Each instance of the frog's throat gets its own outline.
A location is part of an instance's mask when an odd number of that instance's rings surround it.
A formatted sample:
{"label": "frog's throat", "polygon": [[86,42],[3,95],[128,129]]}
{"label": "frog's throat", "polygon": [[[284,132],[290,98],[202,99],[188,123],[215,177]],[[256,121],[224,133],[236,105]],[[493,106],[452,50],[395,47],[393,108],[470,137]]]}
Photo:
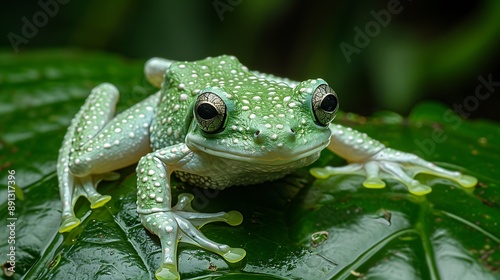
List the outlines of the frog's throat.
{"label": "frog's throat", "polygon": [[318,155],[328,144],[328,142],[305,149],[298,149],[294,150],[290,149],[277,149],[273,151],[264,151],[253,153],[239,153],[229,150],[219,150],[200,145],[195,142],[191,142],[188,146],[193,151],[200,151],[215,157],[256,164],[271,165],[283,165],[309,157],[314,155]]}

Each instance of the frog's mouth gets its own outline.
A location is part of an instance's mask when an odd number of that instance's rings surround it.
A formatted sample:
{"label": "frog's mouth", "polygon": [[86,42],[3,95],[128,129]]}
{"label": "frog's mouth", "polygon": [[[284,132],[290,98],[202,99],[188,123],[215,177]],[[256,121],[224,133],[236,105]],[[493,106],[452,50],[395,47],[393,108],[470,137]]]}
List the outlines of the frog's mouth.
{"label": "frog's mouth", "polygon": [[319,154],[329,143],[329,139],[326,141],[318,141],[315,143],[310,143],[306,146],[296,147],[286,147],[277,145],[273,147],[268,147],[258,150],[250,151],[239,145],[236,147],[241,147],[241,151],[230,148],[226,146],[216,146],[216,148],[210,147],[195,140],[200,140],[196,138],[191,138],[187,142],[188,147],[193,151],[198,151],[206,153],[215,157],[256,164],[277,165],[281,165],[297,161],[313,156],[319,156]]}

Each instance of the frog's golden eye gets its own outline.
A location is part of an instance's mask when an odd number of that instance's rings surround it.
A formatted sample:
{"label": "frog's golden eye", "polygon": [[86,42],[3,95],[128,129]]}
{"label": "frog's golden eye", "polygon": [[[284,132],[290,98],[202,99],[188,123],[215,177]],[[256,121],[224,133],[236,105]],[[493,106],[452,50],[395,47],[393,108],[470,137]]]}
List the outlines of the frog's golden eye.
{"label": "frog's golden eye", "polygon": [[205,132],[210,133],[214,133],[219,132],[223,129],[227,110],[225,102],[217,94],[210,92],[204,92],[198,96],[194,108],[193,107],[195,117],[201,129]]}
{"label": "frog's golden eye", "polygon": [[317,124],[323,126],[328,126],[331,121],[335,118],[338,107],[338,99],[336,94],[332,88],[326,84],[320,84],[315,90],[312,96],[311,102],[312,106],[313,113]]}

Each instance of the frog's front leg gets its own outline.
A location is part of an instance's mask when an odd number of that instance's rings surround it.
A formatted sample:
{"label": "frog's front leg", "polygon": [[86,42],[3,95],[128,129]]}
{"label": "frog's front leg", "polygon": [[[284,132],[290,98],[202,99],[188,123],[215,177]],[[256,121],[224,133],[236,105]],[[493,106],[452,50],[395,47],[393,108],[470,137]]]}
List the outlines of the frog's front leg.
{"label": "frog's front leg", "polygon": [[464,187],[474,187],[477,183],[477,179],[473,177],[456,172],[444,169],[413,154],[403,152],[388,148],[378,141],[370,138],[366,134],[338,125],[331,125],[332,134],[330,143],[328,149],[348,160],[351,163],[342,167],[335,167],[315,168],[310,171],[315,177],[324,178],[336,174],[357,174],[367,177],[363,184],[366,188],[384,188],[385,184],[381,179],[397,179],[408,187],[409,192],[418,195],[424,195],[431,192],[431,188],[414,179],[414,176],[420,173],[430,174],[452,180],[458,183]]}
{"label": "frog's front leg", "polygon": [[149,137],[149,127],[158,98],[156,94],[114,117],[115,105],[119,97],[118,89],[110,84],[101,84],[93,90],[80,110],[74,118],[65,136],[62,147],[59,152],[57,171],[61,199],[63,204],[62,221],[59,231],[63,232],[70,231],[81,222],[75,216],[73,208],[80,195],[85,197],[91,202],[91,208],[96,208],[101,206],[111,199],[110,196],[98,194],[96,187],[101,180],[109,180],[118,179],[118,174],[111,171],[133,164],[137,162],[141,156],[150,152]]}
{"label": "frog's front leg", "polygon": [[207,223],[221,221],[225,222],[231,225],[239,225],[242,221],[242,216],[238,211],[223,212],[207,214],[195,212],[190,205],[194,197],[190,194],[180,194],[177,205],[171,207],[171,191],[170,176],[175,171],[203,174],[204,168],[209,168],[209,163],[204,161],[197,155],[191,152],[185,144],[178,144],[174,146],[158,150],[143,157],[137,167],[137,184],[138,188],[137,197],[137,211],[143,225],[152,233],[159,237],[162,249],[162,264],[156,272],[157,279],[179,279],[179,274],[177,268],[177,242],[183,242],[190,243],[221,255],[225,260],[232,263],[237,262],[244,258],[246,253],[243,249],[230,247],[210,240],[201,233],[198,229]]}

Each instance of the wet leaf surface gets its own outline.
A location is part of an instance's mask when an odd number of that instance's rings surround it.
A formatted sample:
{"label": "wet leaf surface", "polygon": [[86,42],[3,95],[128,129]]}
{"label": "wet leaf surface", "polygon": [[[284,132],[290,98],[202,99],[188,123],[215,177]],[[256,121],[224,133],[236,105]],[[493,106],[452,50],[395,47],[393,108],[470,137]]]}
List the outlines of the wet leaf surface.
{"label": "wet leaf surface", "polygon": [[[219,192],[199,189],[176,181],[174,195],[188,191],[195,195],[194,205],[197,210],[207,212],[238,210],[246,217],[242,225],[233,227],[223,224],[208,224],[202,230],[209,238],[247,250],[247,256],[241,263],[229,264],[218,256],[193,246],[181,244],[179,252],[179,269],[184,279],[345,279],[500,279],[500,147],[500,125],[489,121],[462,120],[438,104],[428,103],[416,106],[408,119],[383,111],[370,119],[342,113],[336,121],[367,133],[394,148],[416,153],[445,167],[460,170],[479,178],[479,185],[470,192],[450,181],[429,176],[419,176],[420,180],[433,187],[433,192],[423,198],[410,195],[399,182],[391,181],[383,191],[361,188],[362,178],[355,176],[337,176],[315,181],[304,168],[281,180],[256,186],[236,187]],[[142,73],[143,61],[130,61],[107,54],[85,53],[68,50],[53,50],[14,55],[7,53],[0,54],[0,129],[1,165],[0,236],[9,236],[8,217],[16,217],[15,244],[0,242],[3,262],[11,246],[15,246],[15,279],[151,279],[159,263],[160,253],[159,241],[142,227],[135,212],[135,175],[133,166],[120,170],[121,180],[101,183],[100,192],[112,195],[113,199],[101,208],[90,210],[88,202],[79,200],[76,207],[77,216],[84,218],[82,224],[69,233],[58,234],[61,213],[55,168],[58,150],[69,122],[93,87],[103,82],[112,82],[121,90],[120,111],[137,102],[155,91],[146,82]],[[18,189],[14,216],[9,215],[7,197],[8,170],[16,170],[15,179]],[[315,166],[342,165],[344,160],[325,150]]]}

